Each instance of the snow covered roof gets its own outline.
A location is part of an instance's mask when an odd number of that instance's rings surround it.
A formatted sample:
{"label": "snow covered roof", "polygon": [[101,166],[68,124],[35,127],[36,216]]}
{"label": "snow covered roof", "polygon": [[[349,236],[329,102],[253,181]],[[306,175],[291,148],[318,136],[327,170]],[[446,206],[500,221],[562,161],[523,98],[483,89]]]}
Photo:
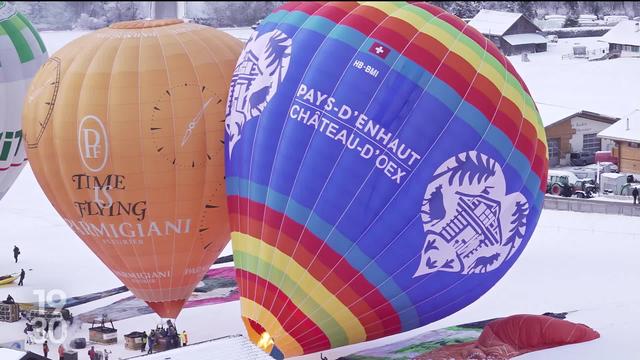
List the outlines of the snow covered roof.
{"label": "snow covered roof", "polygon": [[518,34],[508,35],[502,36],[508,43],[512,45],[533,44],[537,44],[548,43],[545,37],[539,34],[533,33],[528,33],[524,34]]}
{"label": "snow covered roof", "polygon": [[620,118],[601,114],[585,110],[581,110],[571,107],[552,104],[539,102],[536,102],[536,106],[540,114],[543,125],[545,128],[573,117],[579,117],[611,124],[615,124]]}
{"label": "snow covered roof", "polygon": [[5,360],[19,360],[23,358],[26,354],[25,352],[18,351],[10,349],[2,348],[0,348],[0,359]]}
{"label": "snow covered roof", "polygon": [[640,21],[628,20],[620,22],[600,38],[602,39],[599,40],[610,43],[629,45],[640,46]]}
{"label": "snow covered roof", "polygon": [[544,103],[535,103],[539,111],[544,127],[546,127],[554,124],[580,112],[580,110],[574,108],[556,105]]}
{"label": "snow covered roof", "polygon": [[235,335],[191,345],[142,357],[141,360],[227,360],[231,359],[238,360],[274,360],[269,355],[255,345],[245,337],[241,335]]}
{"label": "snow covered roof", "polygon": [[468,24],[473,27],[485,35],[495,35],[502,36],[523,14],[482,9]]}
{"label": "snow covered roof", "polygon": [[629,114],[599,133],[598,132],[598,137],[621,141],[640,142],[640,110],[636,110]]}

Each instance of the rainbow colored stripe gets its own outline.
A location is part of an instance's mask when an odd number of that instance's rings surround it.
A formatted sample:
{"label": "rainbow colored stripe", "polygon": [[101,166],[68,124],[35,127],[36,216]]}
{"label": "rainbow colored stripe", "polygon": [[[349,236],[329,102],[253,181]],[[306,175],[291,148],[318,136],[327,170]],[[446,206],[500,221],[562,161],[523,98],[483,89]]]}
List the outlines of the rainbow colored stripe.
{"label": "rainbow colored stripe", "polygon": [[[236,267],[241,291],[242,312],[252,340],[258,339],[263,325],[274,339],[277,349],[287,356],[300,355],[395,334],[421,325],[409,299],[403,292],[370,258],[354,249],[352,240],[334,231],[327,238],[327,229],[333,228],[307,209],[273,190],[241,178],[227,178],[227,189]],[[539,209],[546,189],[547,149],[544,127],[528,89],[511,64],[490,41],[456,17],[426,3],[382,2],[294,2],[286,4],[265,19],[263,23],[286,24],[313,31],[365,51],[375,40],[394,50],[384,62],[409,78],[421,78],[411,74],[427,71],[440,81],[426,89],[447,104],[452,91],[465,100],[457,112],[471,127],[486,134],[482,137],[502,154],[521,177],[525,186],[535,199],[532,206]],[[423,77],[418,85],[425,88],[429,79]],[[492,125],[479,124],[479,117]],[[349,259],[343,257],[349,248]],[[460,105],[451,103],[452,109]]]}

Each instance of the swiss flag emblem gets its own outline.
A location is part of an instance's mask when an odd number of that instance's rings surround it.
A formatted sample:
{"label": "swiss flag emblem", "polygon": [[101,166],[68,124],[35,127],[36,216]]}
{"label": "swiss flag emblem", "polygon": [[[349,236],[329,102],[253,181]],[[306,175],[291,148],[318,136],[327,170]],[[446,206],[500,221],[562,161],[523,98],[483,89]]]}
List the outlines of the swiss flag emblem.
{"label": "swiss flag emblem", "polygon": [[369,52],[374,54],[383,59],[387,59],[386,58],[390,52],[390,48],[387,47],[377,42],[373,42],[373,43],[369,49]]}

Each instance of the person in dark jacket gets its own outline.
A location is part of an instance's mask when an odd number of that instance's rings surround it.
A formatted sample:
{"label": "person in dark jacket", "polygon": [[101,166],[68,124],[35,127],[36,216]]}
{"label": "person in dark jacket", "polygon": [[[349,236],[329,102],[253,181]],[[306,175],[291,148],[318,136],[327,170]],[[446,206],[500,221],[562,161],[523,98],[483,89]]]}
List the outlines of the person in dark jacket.
{"label": "person in dark jacket", "polygon": [[638,199],[639,195],[639,191],[637,187],[635,187],[632,192],[632,195],[634,200],[634,204],[637,204]]}
{"label": "person in dark jacket", "polygon": [[48,343],[45,339],[45,342],[43,344],[43,351],[44,357],[48,359],[48,354],[49,350]]}
{"label": "person in dark jacket", "polygon": [[96,356],[96,352],[94,348],[94,346],[91,346],[90,350],[88,351],[89,359],[91,360],[95,360]]}
{"label": "person in dark jacket", "polygon": [[148,352],[146,353],[150,354],[152,353],[154,344],[155,342],[155,332],[152,330],[149,335],[147,340],[148,346]]}
{"label": "person in dark jacket", "polygon": [[15,261],[16,264],[18,261],[18,257],[20,253],[20,251],[18,247],[14,245],[13,252],[14,257]]}
{"label": "person in dark jacket", "polygon": [[26,273],[25,273],[24,269],[21,269],[20,278],[18,285],[19,286],[23,286],[23,281]]}

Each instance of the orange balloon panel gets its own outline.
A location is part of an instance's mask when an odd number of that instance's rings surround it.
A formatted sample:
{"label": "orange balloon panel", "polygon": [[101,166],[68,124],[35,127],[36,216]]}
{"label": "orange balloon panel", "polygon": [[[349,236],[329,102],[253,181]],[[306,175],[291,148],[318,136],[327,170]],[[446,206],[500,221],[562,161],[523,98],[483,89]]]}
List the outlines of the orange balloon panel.
{"label": "orange balloon panel", "polygon": [[35,175],[51,202],[68,224],[137,297],[146,301],[163,317],[176,318],[184,302],[229,240],[224,183],[223,144],[225,106],[229,82],[242,47],[241,42],[218,30],[177,20],[121,22],[77,39],[53,55],[36,76],[30,88],[23,117],[28,156]]}

